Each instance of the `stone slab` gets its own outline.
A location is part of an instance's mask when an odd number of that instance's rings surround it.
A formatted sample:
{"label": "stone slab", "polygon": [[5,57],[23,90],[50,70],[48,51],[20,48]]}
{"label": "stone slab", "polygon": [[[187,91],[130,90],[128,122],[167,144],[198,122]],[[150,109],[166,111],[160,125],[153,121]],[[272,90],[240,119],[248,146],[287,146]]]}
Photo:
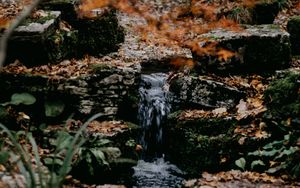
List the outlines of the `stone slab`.
{"label": "stone slab", "polygon": [[174,93],[175,97],[178,101],[179,105],[187,107],[204,108],[221,108],[219,107],[231,108],[235,106],[238,102],[245,94],[235,88],[229,86],[220,82],[189,76],[185,76],[172,81],[171,82],[170,87],[170,91]]}
{"label": "stone slab", "polygon": [[278,27],[274,25],[260,25],[256,26],[244,26],[244,29],[240,31],[230,31],[222,29],[214,30],[206,34],[199,36],[201,38],[205,38],[209,41],[202,43],[198,45],[204,47],[211,43],[217,43],[216,49],[223,49],[231,51],[235,53],[234,56],[226,60],[220,58],[215,55],[193,54],[194,58],[199,62],[199,69],[203,72],[211,72],[227,74],[235,73],[239,74],[244,73],[255,72],[255,73],[275,70],[287,67],[289,65],[290,57],[290,45],[289,34]]}

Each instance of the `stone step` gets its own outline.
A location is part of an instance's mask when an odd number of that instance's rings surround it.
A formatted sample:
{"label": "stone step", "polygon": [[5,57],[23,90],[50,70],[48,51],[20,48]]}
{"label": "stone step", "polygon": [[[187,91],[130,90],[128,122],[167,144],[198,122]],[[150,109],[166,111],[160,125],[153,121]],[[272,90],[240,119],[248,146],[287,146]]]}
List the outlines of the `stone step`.
{"label": "stone step", "polygon": [[217,49],[223,49],[231,51],[235,53],[233,57],[226,59],[213,55],[197,54],[196,51],[193,55],[195,60],[198,62],[200,71],[205,72],[212,72],[222,74],[233,74],[231,73],[239,74],[252,72],[255,73],[260,73],[284,68],[289,65],[290,57],[290,45],[289,34],[278,27],[274,25],[259,25],[257,26],[244,26],[245,28],[240,31],[230,31],[222,29],[218,29],[202,35],[198,37],[207,39],[209,41],[199,43],[199,46],[205,47],[212,43],[217,43]]}

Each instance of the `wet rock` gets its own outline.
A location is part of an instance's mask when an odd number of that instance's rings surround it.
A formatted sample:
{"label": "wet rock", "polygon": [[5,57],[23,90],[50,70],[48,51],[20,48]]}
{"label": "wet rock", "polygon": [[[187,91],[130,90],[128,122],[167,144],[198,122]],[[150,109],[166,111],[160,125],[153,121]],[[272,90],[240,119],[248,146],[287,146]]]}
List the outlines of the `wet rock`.
{"label": "wet rock", "polygon": [[287,29],[290,35],[291,44],[292,54],[295,55],[300,55],[300,16],[296,16],[294,17],[293,17],[289,20],[287,25]]}
{"label": "wet rock", "polygon": [[228,86],[225,84],[211,80],[189,76],[185,76],[171,81],[170,86],[170,91],[174,93],[175,97],[179,100],[179,105],[187,107],[192,106],[198,108],[216,108],[221,107],[230,108],[234,107],[243,96],[245,96],[243,92],[239,91],[235,88]]}
{"label": "wet rock", "polygon": [[205,46],[212,42],[217,42],[217,48],[231,51],[235,53],[233,57],[227,59],[223,59],[219,57],[213,56],[193,54],[195,59],[199,62],[199,69],[205,72],[213,72],[223,74],[228,74],[235,73],[237,74],[253,72],[261,72],[272,71],[286,67],[287,67],[290,60],[290,47],[289,34],[278,27],[274,25],[260,25],[258,26],[245,26],[245,29],[241,31],[230,31],[219,29],[212,31],[207,34],[201,35],[201,37],[205,37],[209,39],[209,41],[203,44],[198,44],[205,47]]}
{"label": "wet rock", "polygon": [[[9,52],[6,64],[12,63],[16,58],[27,66],[33,66],[42,65],[50,63],[56,63],[67,58],[76,58],[81,57],[87,54],[98,56],[117,51],[119,47],[119,43],[123,42],[124,38],[123,28],[119,26],[115,11],[111,9],[106,10],[101,14],[97,14],[93,17],[78,17],[78,15],[68,10],[75,6],[73,1],[45,1],[41,4],[52,10],[60,10],[65,12],[55,11],[41,11],[43,16],[38,19],[28,19],[20,26],[17,29],[9,43]],[[61,15],[68,17],[72,15],[72,20],[71,25],[65,22],[60,22]],[[70,13],[71,15],[64,15]],[[101,10],[96,10],[101,12]]]}
{"label": "wet rock", "polygon": [[[207,170],[214,171],[222,170],[228,168],[238,153],[238,144],[236,139],[232,134],[237,121],[233,118],[199,118],[187,120],[181,120],[175,117],[176,118],[171,118],[167,126],[165,133],[167,156],[169,156],[171,162],[175,164],[181,169],[191,176],[197,176],[199,172]],[[225,157],[227,161],[221,162],[223,157]]]}

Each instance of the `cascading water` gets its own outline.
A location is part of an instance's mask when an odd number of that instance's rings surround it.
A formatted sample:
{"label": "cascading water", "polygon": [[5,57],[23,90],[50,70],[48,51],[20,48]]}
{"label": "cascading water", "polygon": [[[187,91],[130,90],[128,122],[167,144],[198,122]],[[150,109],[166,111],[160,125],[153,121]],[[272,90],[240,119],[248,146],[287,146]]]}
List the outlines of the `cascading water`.
{"label": "cascading water", "polygon": [[170,96],[166,84],[167,74],[161,73],[154,73],[150,74],[145,74],[140,78],[142,78],[139,90],[140,98],[139,111],[138,115],[142,129],[142,133],[140,138],[140,142],[143,147],[143,151],[142,160],[138,161],[138,165],[134,167],[135,172],[133,176],[136,181],[136,187],[176,187],[176,185],[180,184],[183,179],[179,176],[183,174],[176,166],[164,161],[163,146],[163,130],[162,126],[166,119],[171,108],[170,103]]}
{"label": "cascading water", "polygon": [[161,149],[162,145],[162,138],[163,134],[162,125],[170,111],[169,94],[166,88],[164,88],[166,79],[166,74],[162,73],[155,73],[148,75],[142,75],[142,79],[141,84],[139,89],[140,99],[139,109],[138,116],[139,114],[140,125],[142,128],[142,133],[140,141],[144,149],[143,158],[148,157],[152,158],[155,157],[159,157],[162,153]]}

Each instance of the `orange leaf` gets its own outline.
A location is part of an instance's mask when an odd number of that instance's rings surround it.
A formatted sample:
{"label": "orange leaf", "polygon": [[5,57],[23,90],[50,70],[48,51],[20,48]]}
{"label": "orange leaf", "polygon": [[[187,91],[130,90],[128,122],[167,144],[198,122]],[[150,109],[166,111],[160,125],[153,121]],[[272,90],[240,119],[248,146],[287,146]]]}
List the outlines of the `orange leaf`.
{"label": "orange leaf", "polygon": [[235,55],[235,52],[230,51],[225,49],[222,49],[217,52],[218,60],[220,61],[224,61],[222,60],[226,61],[231,58]]}

